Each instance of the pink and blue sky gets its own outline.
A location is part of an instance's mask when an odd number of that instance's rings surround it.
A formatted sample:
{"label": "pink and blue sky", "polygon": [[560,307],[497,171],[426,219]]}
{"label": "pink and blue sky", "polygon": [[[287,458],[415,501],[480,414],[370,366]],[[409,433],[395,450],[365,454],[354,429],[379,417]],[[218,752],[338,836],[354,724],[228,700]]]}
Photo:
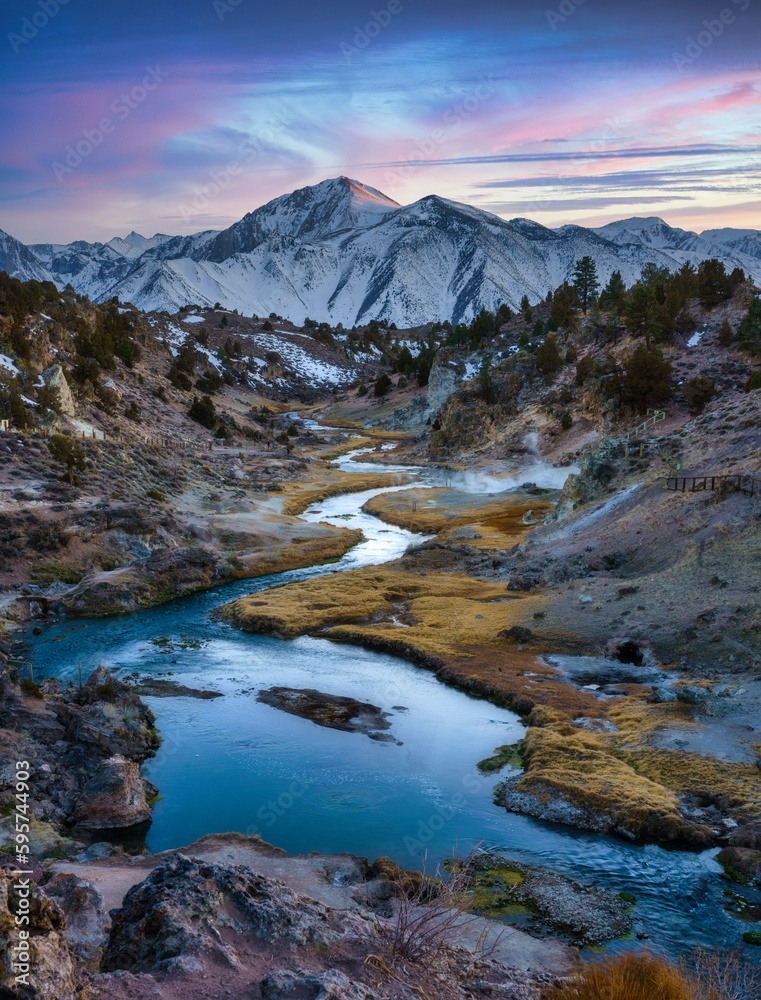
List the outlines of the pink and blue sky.
{"label": "pink and blue sky", "polygon": [[685,229],[761,228],[759,189],[761,170],[761,0],[581,0],[471,0],[419,0],[307,2],[294,0],[135,0],[122,4],[86,0],[4,0],[0,44],[0,227],[26,243],[104,240],[136,230],[147,236],[225,227],[274,196],[345,173],[406,204],[432,192],[509,217],[524,216],[548,225],[601,225],[618,218],[657,215]]}

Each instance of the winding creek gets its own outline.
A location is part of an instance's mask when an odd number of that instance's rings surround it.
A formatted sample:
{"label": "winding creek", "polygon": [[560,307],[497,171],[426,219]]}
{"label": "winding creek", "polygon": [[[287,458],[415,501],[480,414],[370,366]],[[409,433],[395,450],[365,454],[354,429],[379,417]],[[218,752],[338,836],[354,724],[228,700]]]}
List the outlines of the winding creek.
{"label": "winding creek", "polygon": [[[721,867],[712,859],[715,851],[693,852],[633,843],[509,814],[491,802],[496,776],[482,776],[475,765],[499,745],[520,740],[523,728],[514,713],[447,687],[430,673],[389,655],[305,637],[289,642],[239,632],[211,618],[211,612],[225,602],[278,584],[394,559],[421,536],[384,523],[359,509],[373,491],[331,498],[306,511],[304,518],[361,528],[367,538],[332,566],[315,567],[233,584],[149,610],[103,620],[56,622],[28,640],[36,677],[58,676],[65,683],[103,663],[119,676],[152,674],[223,694],[208,702],[186,697],[144,698],[156,715],[164,743],[143,771],[161,792],[146,839],[150,851],[181,847],[206,834],[231,830],[258,835],[292,853],[346,851],[367,857],[390,856],[406,867],[419,867],[425,852],[429,869],[456,849],[462,856],[477,844],[521,862],[547,867],[587,882],[636,895],[635,917],[649,935],[649,946],[675,956],[696,945],[735,944],[744,928],[723,909]],[[328,729],[256,701],[257,692],[273,685],[308,688],[367,701],[388,713],[390,741],[379,742],[364,734]],[[418,473],[421,486],[444,485],[440,470],[404,469]],[[525,469],[520,479],[551,485],[539,468]],[[496,485],[470,480],[473,490]],[[351,471],[362,471],[364,465],[352,462]]]}

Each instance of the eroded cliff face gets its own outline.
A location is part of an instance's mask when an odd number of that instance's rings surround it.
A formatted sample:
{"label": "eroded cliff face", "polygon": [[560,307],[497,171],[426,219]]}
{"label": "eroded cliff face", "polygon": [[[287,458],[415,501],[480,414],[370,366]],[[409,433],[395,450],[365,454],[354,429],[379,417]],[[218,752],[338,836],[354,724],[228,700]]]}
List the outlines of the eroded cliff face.
{"label": "eroded cliff face", "polygon": [[[41,858],[75,849],[70,833],[73,826],[88,830],[131,827],[150,820],[149,800],[157,790],[140,775],[140,763],[154,755],[159,745],[153,714],[130,689],[99,666],[82,688],[62,688],[54,681],[46,681],[42,687],[23,680],[19,687],[6,668],[0,679],[0,716],[4,728],[0,729],[0,798],[7,809],[13,805],[15,760],[30,760],[35,793],[30,804],[32,813],[31,856]],[[0,843],[13,841],[12,816],[0,821]]]}

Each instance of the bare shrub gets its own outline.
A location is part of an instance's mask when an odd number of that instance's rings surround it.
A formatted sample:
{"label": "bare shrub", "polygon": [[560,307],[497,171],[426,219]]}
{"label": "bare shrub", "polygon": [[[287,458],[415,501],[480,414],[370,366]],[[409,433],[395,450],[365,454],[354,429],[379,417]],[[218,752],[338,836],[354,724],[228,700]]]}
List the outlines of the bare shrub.
{"label": "bare shrub", "polygon": [[[727,950],[719,949],[707,950],[699,947],[693,951],[690,957],[689,967],[708,997],[716,997],[720,1000],[755,1000],[761,996],[761,967],[753,964],[746,958],[739,949]],[[687,969],[688,962],[681,962],[680,967]]]}
{"label": "bare shrub", "polygon": [[[494,935],[488,925],[480,926],[480,919],[472,914],[472,896],[474,851],[464,860],[454,859],[444,872],[439,865],[432,877],[423,872],[419,879],[410,879],[410,874],[400,870],[393,879],[397,892],[395,917],[378,931],[386,945],[386,958],[374,956],[374,966],[393,978],[392,970],[407,963],[428,974],[461,972],[493,956],[505,934],[504,930]],[[472,951],[463,949],[462,942],[466,935],[474,947]]]}

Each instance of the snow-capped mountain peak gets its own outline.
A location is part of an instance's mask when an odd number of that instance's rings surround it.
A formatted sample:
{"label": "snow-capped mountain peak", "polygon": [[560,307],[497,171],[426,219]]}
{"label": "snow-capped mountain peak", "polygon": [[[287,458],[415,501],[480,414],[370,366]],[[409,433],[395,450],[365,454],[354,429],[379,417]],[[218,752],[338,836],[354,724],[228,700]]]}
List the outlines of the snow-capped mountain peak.
{"label": "snow-capped mountain peak", "polygon": [[628,285],[636,281],[647,262],[673,270],[714,257],[761,280],[761,232],[740,230],[698,234],[673,227],[657,217],[624,219],[593,230],[572,224],[553,230],[523,217],[508,221],[477,208],[431,194],[406,207],[358,180],[341,176],[274,198],[223,231],[171,237],[160,234],[148,239],[134,232],[105,244],[79,241],[65,246],[44,244],[28,247],[0,232],[0,266],[19,277],[52,278],[61,288],[68,282],[98,302],[116,296],[147,310],[176,310],[187,303],[211,306],[216,302],[247,315],[275,312],[301,324],[306,316],[350,326],[384,318],[404,328],[435,320],[467,321],[483,307],[494,310],[503,302],[515,310],[524,294],[534,303],[571,277],[576,260],[586,255],[593,257],[601,283],[618,270]]}

